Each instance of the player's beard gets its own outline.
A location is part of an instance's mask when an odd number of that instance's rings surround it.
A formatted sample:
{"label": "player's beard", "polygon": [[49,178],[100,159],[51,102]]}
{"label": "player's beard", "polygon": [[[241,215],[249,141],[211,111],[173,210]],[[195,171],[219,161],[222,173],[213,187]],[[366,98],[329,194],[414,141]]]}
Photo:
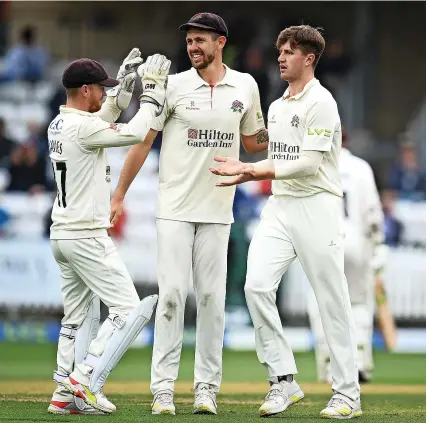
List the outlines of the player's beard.
{"label": "player's beard", "polygon": [[91,100],[89,106],[89,113],[95,113],[99,111],[101,109],[102,105],[102,99],[100,100],[94,96],[90,98],[92,99]]}
{"label": "player's beard", "polygon": [[215,53],[207,54],[209,53],[203,53],[204,60],[202,62],[195,64],[193,59],[191,59],[192,64],[194,68],[198,70],[205,69],[214,61],[215,57]]}

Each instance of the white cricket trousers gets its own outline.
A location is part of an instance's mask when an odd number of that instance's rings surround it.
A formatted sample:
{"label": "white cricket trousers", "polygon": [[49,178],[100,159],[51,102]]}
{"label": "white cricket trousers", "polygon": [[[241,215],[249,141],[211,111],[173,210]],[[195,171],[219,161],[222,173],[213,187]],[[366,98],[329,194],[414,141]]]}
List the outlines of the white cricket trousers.
{"label": "white cricket trousers", "polygon": [[230,224],[197,223],[158,219],[157,224],[159,298],[156,315],[151,375],[151,390],[153,394],[165,390],[174,390],[174,383],[178,375],[184,328],[184,311],[192,271],[197,306],[195,367],[194,372],[194,386],[201,382],[209,384],[213,390],[218,391],[222,375],[222,349],[223,345],[227,260],[227,252],[230,230]]}
{"label": "white cricket trousers", "polygon": [[276,293],[282,277],[294,259],[298,257],[315,293],[319,305],[322,322],[331,352],[331,368],[333,380],[332,388],[334,392],[342,394],[353,400],[359,399],[360,391],[356,361],[355,327],[352,316],[347,283],[344,273],[344,256],[341,214],[342,201],[340,197],[324,192],[308,197],[274,196],[270,197],[261,215],[261,220],[252,240],[249,251],[247,276],[245,288],[246,299],[255,330],[257,355],[261,363],[267,366],[270,377],[298,373],[291,348],[285,337],[276,305]]}
{"label": "white cricket trousers", "polygon": [[[110,314],[117,314],[124,317],[139,304],[139,298],[131,278],[115,247],[113,241],[108,237],[61,240],[51,240],[51,246],[54,257],[60,267],[61,283],[61,288],[64,306],[64,316],[61,322],[62,326],[79,327],[85,318],[90,302],[95,294],[108,307]],[[59,336],[57,362],[59,374],[68,375],[73,371],[74,361],[74,340]],[[90,344],[88,352],[96,356],[101,356],[114,329],[114,327],[107,318],[99,330],[97,337]],[[89,367],[82,364],[75,363],[81,377],[89,381]]]}
{"label": "white cricket trousers", "polygon": [[[345,228],[344,269],[347,281],[352,309],[356,330],[356,340],[358,352],[357,359],[358,370],[366,371],[373,370],[372,339],[375,307],[374,300],[374,272],[371,265],[372,253],[372,245],[362,230],[346,222]],[[310,321],[316,344],[316,357],[319,379],[325,379],[327,368],[325,363],[329,360],[330,354],[321,322],[317,302],[312,293],[308,298],[308,310]]]}

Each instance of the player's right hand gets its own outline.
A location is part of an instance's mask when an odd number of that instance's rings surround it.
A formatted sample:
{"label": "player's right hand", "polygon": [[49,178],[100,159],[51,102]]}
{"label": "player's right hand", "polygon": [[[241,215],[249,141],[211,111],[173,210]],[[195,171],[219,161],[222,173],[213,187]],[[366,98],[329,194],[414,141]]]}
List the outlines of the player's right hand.
{"label": "player's right hand", "polygon": [[113,195],[111,199],[110,208],[111,208],[110,213],[110,221],[111,227],[114,227],[123,213],[124,203],[123,204],[123,199],[117,197]]}
{"label": "player's right hand", "polygon": [[149,56],[144,64],[139,66],[138,73],[141,78],[143,92],[139,99],[141,103],[147,102],[157,105],[157,110],[156,115],[159,116],[163,110],[166,97],[166,92],[169,70],[172,62],[164,56],[159,54],[152,55],[154,56]]}
{"label": "player's right hand", "polygon": [[121,83],[107,92],[107,96],[113,98],[115,104],[120,110],[124,110],[129,106],[134,88],[136,79],[136,70],[143,62],[139,48],[133,48],[126,58],[124,60],[118,71],[117,78]]}

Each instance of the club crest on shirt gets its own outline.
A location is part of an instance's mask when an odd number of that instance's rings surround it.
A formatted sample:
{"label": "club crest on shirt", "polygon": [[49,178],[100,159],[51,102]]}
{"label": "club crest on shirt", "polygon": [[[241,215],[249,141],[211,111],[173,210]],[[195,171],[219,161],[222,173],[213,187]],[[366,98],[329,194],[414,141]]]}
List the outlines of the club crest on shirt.
{"label": "club crest on shirt", "polygon": [[291,121],[291,126],[295,127],[299,127],[298,126],[300,122],[299,121],[299,117],[296,115],[294,115]]}
{"label": "club crest on shirt", "polygon": [[240,101],[236,100],[232,103],[231,108],[232,111],[233,109],[233,112],[237,112],[242,113],[243,108],[244,106]]}

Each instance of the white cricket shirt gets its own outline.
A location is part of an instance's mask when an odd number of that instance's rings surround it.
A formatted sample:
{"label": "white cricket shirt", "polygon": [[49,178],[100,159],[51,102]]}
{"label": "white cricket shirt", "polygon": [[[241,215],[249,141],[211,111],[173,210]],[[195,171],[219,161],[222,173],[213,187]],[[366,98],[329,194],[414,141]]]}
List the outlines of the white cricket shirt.
{"label": "white cricket shirt", "polygon": [[227,67],[223,80],[213,87],[209,86],[194,69],[170,76],[167,89],[167,100],[163,113],[155,121],[151,129],[163,131],[159,170],[159,191],[157,217],[167,219],[192,222],[229,224],[233,222],[232,207],[236,187],[219,188],[214,185],[220,178],[207,170],[218,165],[212,158],[219,156],[238,158],[240,147],[240,134],[252,135],[265,127],[261,109],[258,87],[253,77],[248,74],[237,72]]}
{"label": "white cricket shirt", "polygon": [[[383,217],[382,208],[373,173],[372,169],[366,161],[353,155],[349,150],[343,147],[340,157],[340,169],[343,191],[343,214],[346,233],[365,238],[366,240],[371,239],[373,235],[382,238]],[[380,234],[372,233],[374,228],[374,232],[381,232]],[[377,240],[372,241],[377,242]]]}
{"label": "white cricket shirt", "polygon": [[316,175],[308,177],[288,180],[273,180],[272,185],[273,195],[288,195],[296,197],[303,197],[326,191],[338,196],[342,196],[339,169],[339,155],[342,141],[341,124],[336,103],[330,92],[321,85],[317,79],[313,78],[304,88],[302,92],[290,98],[288,88],[283,96],[271,104],[268,114],[269,149],[269,158],[273,160],[275,164],[283,165],[288,160],[298,160],[300,153],[304,150],[320,151],[325,152],[319,170]]}
{"label": "white cricket shirt", "polygon": [[103,113],[93,114],[67,107],[61,105],[59,115],[51,122],[48,129],[49,152],[57,188],[57,193],[52,212],[51,239],[72,239],[107,236],[106,229],[110,227],[110,168],[107,161],[106,147],[114,147],[135,144],[144,139],[150,128],[154,117],[154,106],[147,103],[141,106],[140,110],[129,124],[119,124],[109,123],[101,119]]}

